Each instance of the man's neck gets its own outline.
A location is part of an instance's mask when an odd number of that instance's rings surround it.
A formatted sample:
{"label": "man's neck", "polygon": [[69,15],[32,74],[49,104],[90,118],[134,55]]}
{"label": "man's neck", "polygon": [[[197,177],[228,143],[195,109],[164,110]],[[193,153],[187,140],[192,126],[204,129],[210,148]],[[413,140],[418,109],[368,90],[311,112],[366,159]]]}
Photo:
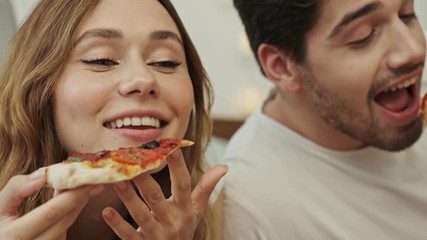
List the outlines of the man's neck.
{"label": "man's neck", "polygon": [[283,125],[311,141],[321,146],[334,150],[342,151],[358,149],[364,146],[361,142],[354,139],[346,135],[327,124],[319,115],[313,104],[312,104],[305,99],[299,98],[286,97],[286,99],[278,94],[277,93],[276,97],[265,103],[263,111],[266,115],[274,119]]}

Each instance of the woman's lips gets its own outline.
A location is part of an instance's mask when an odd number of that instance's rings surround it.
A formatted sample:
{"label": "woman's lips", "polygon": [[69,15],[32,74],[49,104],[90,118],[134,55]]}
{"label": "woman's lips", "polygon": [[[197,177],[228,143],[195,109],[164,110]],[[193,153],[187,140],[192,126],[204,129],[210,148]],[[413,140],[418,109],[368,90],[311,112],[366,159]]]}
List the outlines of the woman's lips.
{"label": "woman's lips", "polygon": [[129,141],[134,142],[138,144],[148,142],[161,137],[164,130],[164,128],[142,128],[132,127],[130,128],[123,128],[115,129],[111,128],[112,131],[119,136]]}

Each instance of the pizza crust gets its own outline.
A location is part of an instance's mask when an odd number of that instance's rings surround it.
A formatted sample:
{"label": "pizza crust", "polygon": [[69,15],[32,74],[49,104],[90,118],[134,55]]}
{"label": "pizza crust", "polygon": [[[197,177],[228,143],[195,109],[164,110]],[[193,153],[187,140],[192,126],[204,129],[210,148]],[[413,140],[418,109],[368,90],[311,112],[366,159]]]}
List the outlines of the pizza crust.
{"label": "pizza crust", "polygon": [[424,129],[427,125],[427,92],[426,95],[425,93],[421,99],[421,102],[419,112],[418,114],[422,121],[423,127]]}
{"label": "pizza crust", "polygon": [[68,189],[75,188],[82,185],[93,184],[104,184],[127,180],[129,177],[117,171],[112,167],[108,166],[100,168],[92,168],[88,167],[81,163],[75,162],[69,163],[60,163],[49,166],[47,170],[47,181],[49,185],[55,189]]}

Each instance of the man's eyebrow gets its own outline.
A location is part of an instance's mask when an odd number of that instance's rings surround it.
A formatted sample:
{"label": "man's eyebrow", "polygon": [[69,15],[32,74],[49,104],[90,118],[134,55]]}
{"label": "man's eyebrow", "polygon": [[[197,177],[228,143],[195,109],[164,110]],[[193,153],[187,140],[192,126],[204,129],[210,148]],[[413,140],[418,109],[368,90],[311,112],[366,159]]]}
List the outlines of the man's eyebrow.
{"label": "man's eyebrow", "polygon": [[157,31],[155,31],[150,34],[150,39],[153,40],[162,40],[171,39],[177,42],[182,46],[183,46],[182,40],[180,38],[177,34],[171,31],[161,30]]}
{"label": "man's eyebrow", "polygon": [[366,15],[378,9],[381,5],[377,2],[373,2],[366,5],[356,10],[345,15],[341,20],[333,29],[329,35],[328,37],[329,39],[333,37],[339,33],[343,27],[344,27],[357,19]]}
{"label": "man's eyebrow", "polygon": [[75,46],[80,42],[85,39],[92,38],[99,38],[112,39],[123,38],[123,35],[121,31],[117,29],[107,28],[96,28],[87,31],[74,42],[74,46]]}

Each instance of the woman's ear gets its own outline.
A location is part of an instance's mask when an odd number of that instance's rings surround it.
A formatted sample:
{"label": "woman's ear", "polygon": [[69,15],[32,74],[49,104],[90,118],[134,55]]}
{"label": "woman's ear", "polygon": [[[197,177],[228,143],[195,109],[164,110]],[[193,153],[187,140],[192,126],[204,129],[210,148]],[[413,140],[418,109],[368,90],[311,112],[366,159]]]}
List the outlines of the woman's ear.
{"label": "woman's ear", "polygon": [[286,53],[274,46],[267,44],[261,44],[258,50],[258,57],[263,70],[267,78],[268,78],[278,87],[284,91],[292,91],[294,92],[299,90],[301,86],[300,75],[298,68],[294,61],[288,57]]}

